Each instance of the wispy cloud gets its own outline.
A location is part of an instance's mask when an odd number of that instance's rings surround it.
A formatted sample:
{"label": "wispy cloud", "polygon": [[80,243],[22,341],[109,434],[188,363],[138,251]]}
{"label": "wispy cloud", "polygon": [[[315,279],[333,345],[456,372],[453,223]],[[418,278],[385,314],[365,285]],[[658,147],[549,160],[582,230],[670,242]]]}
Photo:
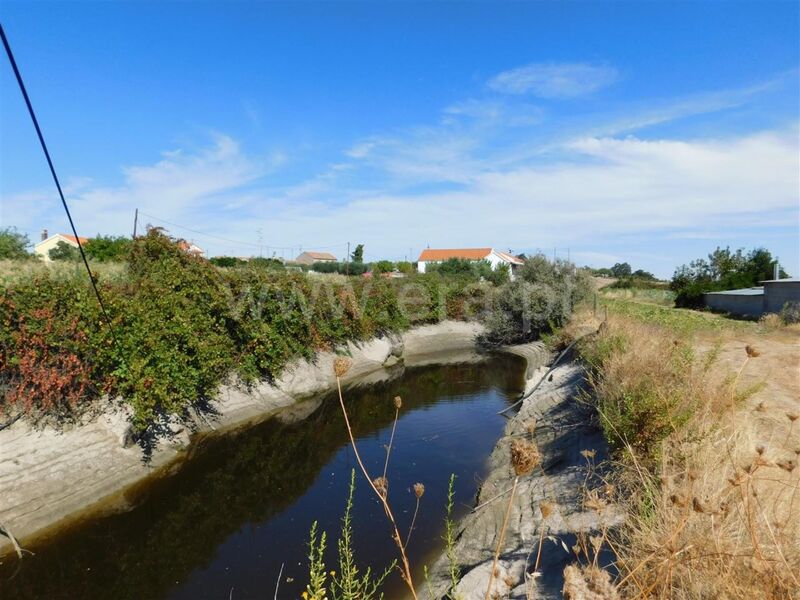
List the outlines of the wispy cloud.
{"label": "wispy cloud", "polygon": [[[271,172],[286,159],[278,153],[269,156],[257,157],[245,155],[237,141],[226,135],[214,134],[209,146],[190,152],[180,149],[162,152],[161,159],[150,165],[135,165],[123,168],[123,182],[114,186],[104,185],[85,178],[71,180],[71,184],[66,187],[65,193],[83,233],[90,234],[98,232],[120,233],[122,224],[135,208],[170,219],[180,219],[207,209],[209,204],[219,209],[216,199],[220,196],[241,190]],[[14,216],[16,222],[32,231],[45,227],[55,230],[64,229],[65,221],[58,207],[55,191],[49,187],[3,197],[1,204],[5,213]]]}
{"label": "wispy cloud", "polygon": [[617,70],[609,66],[584,63],[535,63],[502,72],[490,79],[487,85],[494,91],[511,94],[530,94],[544,98],[569,98],[592,93],[617,81],[619,77]]}
{"label": "wispy cloud", "polygon": [[[369,258],[402,258],[427,244],[444,246],[487,245],[522,250],[570,246],[581,260],[605,263],[640,256],[642,266],[668,275],[675,263],[690,259],[673,247],[669,261],[626,250],[617,243],[619,239],[637,237],[677,244],[717,234],[733,239],[752,239],[753,232],[779,236],[798,223],[800,198],[798,127],[794,122],[779,128],[696,138],[629,135],[650,124],[746,104],[774,87],[768,82],[748,87],[662,101],[660,107],[629,110],[619,106],[617,113],[548,122],[548,115],[518,96],[466,99],[443,108],[440,119],[432,124],[370,135],[354,142],[317,171],[277,185],[272,177],[286,159],[280,154],[255,157],[230,136],[217,135],[203,148],[184,147],[164,154],[152,164],[125,167],[121,183],[115,186],[74,178],[67,191],[82,232],[128,233],[134,208],[214,235],[253,242],[256,229],[262,229],[265,245],[313,247],[348,241],[366,243]],[[45,226],[55,231],[56,198],[50,189],[3,197],[0,209],[31,233]],[[253,250],[199,238],[212,253],[244,254]],[[519,125],[519,114],[538,117]],[[790,244],[797,245],[797,234],[789,232]]]}

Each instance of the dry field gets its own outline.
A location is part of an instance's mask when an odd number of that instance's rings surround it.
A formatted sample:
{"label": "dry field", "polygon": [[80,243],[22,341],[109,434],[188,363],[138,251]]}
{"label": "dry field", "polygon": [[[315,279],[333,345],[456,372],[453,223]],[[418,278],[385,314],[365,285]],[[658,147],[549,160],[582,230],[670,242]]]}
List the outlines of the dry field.
{"label": "dry field", "polygon": [[800,326],[781,327],[769,319],[761,323],[733,321],[714,315],[613,301],[608,302],[610,319],[585,352],[596,361],[595,394],[605,426],[620,447],[616,475],[612,482],[628,515],[626,527],[607,538],[617,555],[620,574],[612,589],[589,564],[582,573],[570,571],[564,596],[576,598],[594,589],[602,597],[643,598],[800,598],[800,412]]}

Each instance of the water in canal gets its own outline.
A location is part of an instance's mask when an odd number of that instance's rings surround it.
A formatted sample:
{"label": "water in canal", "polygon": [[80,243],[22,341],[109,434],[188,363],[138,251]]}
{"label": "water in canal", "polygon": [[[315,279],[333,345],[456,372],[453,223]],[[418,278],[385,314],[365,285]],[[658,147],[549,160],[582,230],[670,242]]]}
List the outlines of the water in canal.
{"label": "water in canal", "polygon": [[[273,598],[281,567],[279,598],[298,598],[305,586],[307,572],[306,549],[309,527],[316,519],[329,536],[328,569],[336,569],[335,544],[352,468],[356,467],[337,399],[332,396],[306,404],[310,415],[292,424],[274,418],[236,434],[206,439],[194,448],[192,456],[175,475],[145,485],[129,498],[137,507],[125,513],[92,519],[29,548],[36,553],[20,562],[7,556],[0,567],[0,596],[4,599],[30,598],[107,599],[227,599]],[[426,490],[408,550],[417,572],[441,550],[448,477],[456,473],[456,516],[462,515],[472,503],[489,455],[505,424],[496,413],[520,395],[524,365],[518,357],[502,356],[479,363],[410,368],[391,381],[346,392],[346,402],[363,458],[373,474],[380,475],[394,415],[393,396],[404,398],[388,472],[390,499],[402,532],[407,531],[416,501],[410,487],[416,482],[424,483]],[[397,555],[383,511],[365,481],[359,476],[354,504],[355,549],[362,566],[384,567]],[[387,584],[387,598],[402,596],[401,580],[395,573]]]}

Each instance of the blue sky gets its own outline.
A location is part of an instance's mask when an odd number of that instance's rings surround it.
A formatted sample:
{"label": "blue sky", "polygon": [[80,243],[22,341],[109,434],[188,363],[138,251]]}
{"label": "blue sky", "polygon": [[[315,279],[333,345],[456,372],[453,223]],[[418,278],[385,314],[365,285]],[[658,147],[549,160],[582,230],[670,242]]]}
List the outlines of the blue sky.
{"label": "blue sky", "polygon": [[[5,2],[0,12],[82,234],[129,234],[137,206],[151,224],[174,223],[172,233],[194,240],[213,254],[295,254],[300,249],[328,249],[342,257],[346,242],[366,244],[366,259],[415,257],[423,247],[491,246],[522,252],[557,249],[582,264],[604,266],[623,259],[661,275],[717,246],[769,247],[793,275],[798,275],[800,195],[798,4],[794,2],[354,3],[233,3]],[[36,238],[40,230],[66,231],[66,221],[7,63],[0,70],[0,225],[18,227]]]}

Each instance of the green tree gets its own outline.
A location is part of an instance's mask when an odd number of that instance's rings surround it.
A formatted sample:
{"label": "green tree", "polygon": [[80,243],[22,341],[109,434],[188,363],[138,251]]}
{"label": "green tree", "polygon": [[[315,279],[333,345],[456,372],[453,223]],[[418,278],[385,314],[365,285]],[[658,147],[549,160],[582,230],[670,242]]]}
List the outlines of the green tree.
{"label": "green tree", "polygon": [[75,247],[63,241],[59,241],[57,245],[49,251],[49,258],[54,261],[76,261],[80,260],[80,253],[77,247]]}
{"label": "green tree", "polygon": [[630,277],[632,273],[632,269],[629,263],[624,262],[622,263],[617,263],[610,268],[611,272],[614,277],[621,278],[626,277]]}
{"label": "green tree", "polygon": [[363,263],[364,244],[358,244],[351,255],[352,262],[359,264]]}
{"label": "green tree", "polygon": [[100,262],[123,261],[127,259],[131,246],[132,240],[123,236],[103,236],[99,235],[90,239],[84,244],[84,248],[88,257]]}
{"label": "green tree", "polygon": [[17,260],[31,257],[27,249],[30,245],[30,241],[27,235],[18,231],[13,227],[0,228],[0,259],[5,260]]}
{"label": "green tree", "polygon": [[[676,307],[703,307],[703,295],[708,292],[757,286],[762,281],[773,277],[774,260],[770,252],[764,248],[757,248],[746,254],[743,248],[732,252],[729,247],[723,248],[717,247],[706,259],[700,258],[676,269],[669,287],[676,292]],[[780,276],[785,278],[786,272],[781,269]]]}

